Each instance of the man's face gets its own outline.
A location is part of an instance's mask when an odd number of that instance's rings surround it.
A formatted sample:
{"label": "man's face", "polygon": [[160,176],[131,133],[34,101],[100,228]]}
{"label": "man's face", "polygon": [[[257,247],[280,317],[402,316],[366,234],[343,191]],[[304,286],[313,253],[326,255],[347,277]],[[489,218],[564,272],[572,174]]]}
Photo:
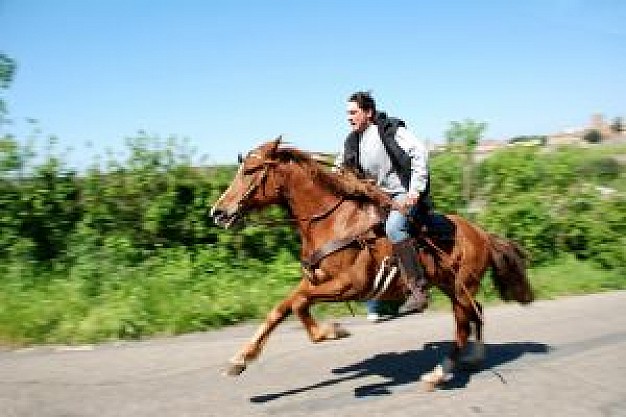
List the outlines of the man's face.
{"label": "man's face", "polygon": [[359,107],[357,103],[353,101],[348,101],[347,105],[347,109],[348,121],[353,131],[359,132],[363,132],[367,128],[371,122],[372,110],[365,111]]}

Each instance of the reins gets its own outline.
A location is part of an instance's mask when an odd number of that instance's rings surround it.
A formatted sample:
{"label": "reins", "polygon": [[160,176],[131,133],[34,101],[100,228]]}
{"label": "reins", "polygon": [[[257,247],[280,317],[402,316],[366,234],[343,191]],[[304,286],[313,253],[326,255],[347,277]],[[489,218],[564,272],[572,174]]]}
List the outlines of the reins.
{"label": "reins", "polygon": [[300,217],[277,219],[271,219],[262,217],[258,220],[250,221],[248,219],[247,223],[258,226],[290,225],[295,224],[299,222],[308,223],[309,227],[312,222],[328,217],[333,212],[346,200],[342,195],[333,205],[319,213],[306,217]]}
{"label": "reins", "polygon": [[[451,261],[450,256],[446,253],[433,242],[432,239],[426,236],[422,236],[422,240],[428,244],[432,249],[434,249],[438,256],[441,261],[440,264],[441,266],[451,272],[455,276],[454,282],[457,283],[457,272],[453,266],[453,262]],[[461,288],[470,301],[471,305],[477,316],[478,320],[482,323],[484,323],[484,319],[483,315],[471,294],[464,283],[460,280],[459,284]]]}

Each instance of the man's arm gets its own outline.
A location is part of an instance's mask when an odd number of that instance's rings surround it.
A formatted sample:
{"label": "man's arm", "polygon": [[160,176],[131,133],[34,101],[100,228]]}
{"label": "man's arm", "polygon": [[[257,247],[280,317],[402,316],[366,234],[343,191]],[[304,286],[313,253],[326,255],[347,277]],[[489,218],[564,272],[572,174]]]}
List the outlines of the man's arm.
{"label": "man's arm", "polygon": [[411,173],[406,206],[410,206],[414,205],[418,202],[420,193],[426,189],[428,178],[428,151],[423,141],[419,140],[411,131],[403,127],[399,127],[396,133],[395,139],[400,147],[409,155],[411,162]]}

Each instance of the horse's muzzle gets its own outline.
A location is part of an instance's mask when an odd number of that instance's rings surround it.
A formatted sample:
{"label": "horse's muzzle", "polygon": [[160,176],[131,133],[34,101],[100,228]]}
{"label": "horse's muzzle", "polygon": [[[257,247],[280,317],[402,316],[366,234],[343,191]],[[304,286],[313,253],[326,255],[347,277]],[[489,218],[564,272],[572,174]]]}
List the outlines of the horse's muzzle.
{"label": "horse's muzzle", "polygon": [[234,224],[240,219],[238,211],[233,211],[229,213],[228,211],[215,207],[211,208],[210,216],[212,217],[215,224],[226,229],[230,228]]}

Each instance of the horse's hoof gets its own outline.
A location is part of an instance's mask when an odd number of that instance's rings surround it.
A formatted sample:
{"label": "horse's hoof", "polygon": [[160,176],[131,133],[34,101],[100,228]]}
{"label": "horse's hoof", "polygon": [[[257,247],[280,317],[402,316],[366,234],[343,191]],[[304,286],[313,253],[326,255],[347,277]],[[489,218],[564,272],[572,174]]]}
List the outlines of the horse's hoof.
{"label": "horse's hoof", "polygon": [[420,379],[424,384],[431,384],[434,386],[449,381],[451,378],[451,374],[442,374],[436,371],[431,372],[421,376]]}
{"label": "horse's hoof", "polygon": [[429,384],[434,387],[440,384],[450,381],[454,377],[451,371],[445,370],[444,366],[440,364],[435,367],[435,369],[428,373],[421,376],[420,380],[427,385]]}
{"label": "horse's hoof", "polygon": [[485,348],[483,343],[476,342],[469,345],[468,349],[465,355],[461,356],[458,360],[457,365],[460,369],[467,371],[477,371],[482,369],[486,357]]}
{"label": "horse's hoof", "polygon": [[335,338],[335,339],[339,339],[343,338],[348,337],[352,334],[349,331],[339,324],[337,323],[333,323],[333,331]]}
{"label": "horse's hoof", "polygon": [[246,364],[235,364],[231,363],[227,365],[227,367],[222,371],[222,375],[227,376],[237,376],[241,374],[246,368]]}
{"label": "horse's hoof", "polygon": [[435,391],[436,387],[436,385],[435,383],[423,381],[423,386],[425,391],[427,392],[431,392]]}

